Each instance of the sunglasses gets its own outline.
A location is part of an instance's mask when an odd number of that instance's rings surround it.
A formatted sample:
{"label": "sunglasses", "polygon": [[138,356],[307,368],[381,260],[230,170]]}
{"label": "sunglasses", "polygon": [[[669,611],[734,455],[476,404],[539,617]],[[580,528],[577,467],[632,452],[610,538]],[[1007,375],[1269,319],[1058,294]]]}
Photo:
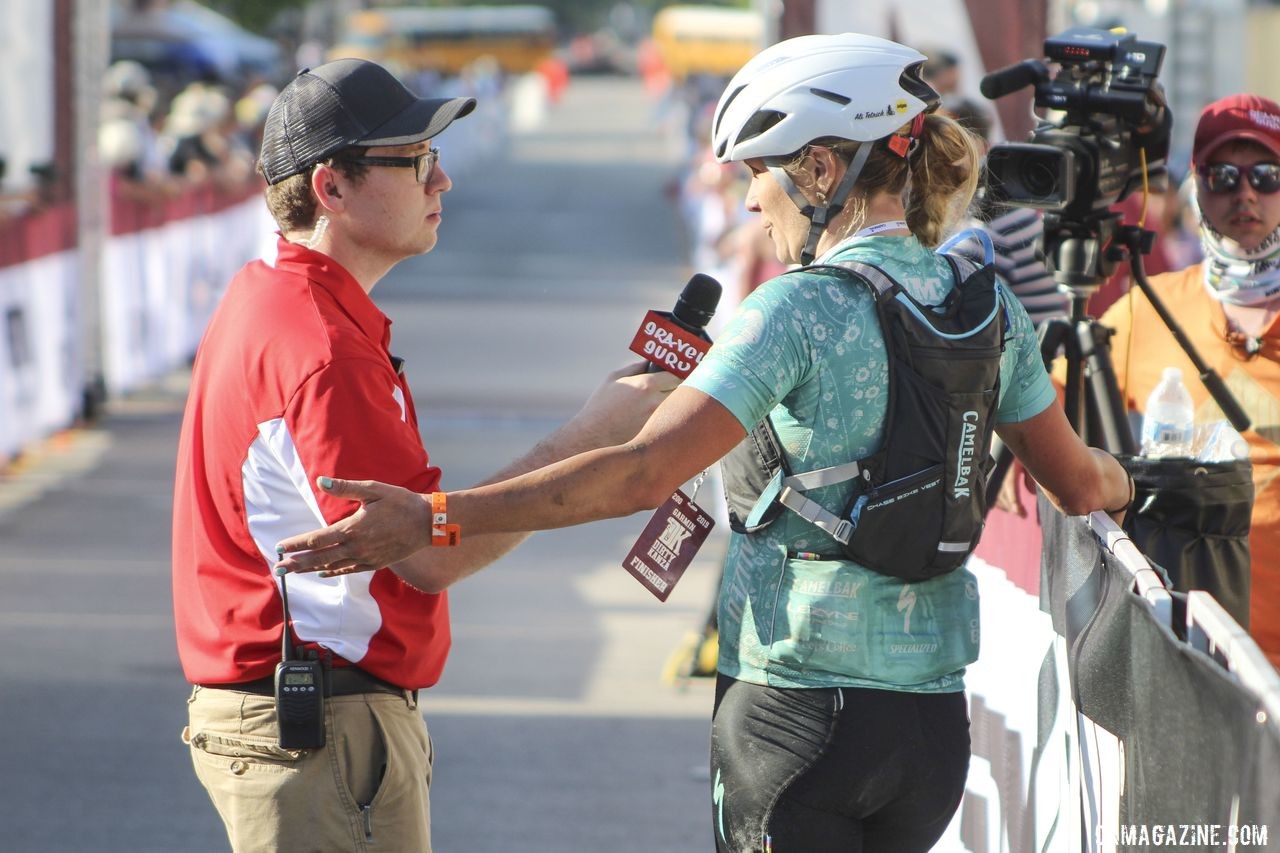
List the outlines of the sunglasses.
{"label": "sunglasses", "polygon": [[396,167],[412,167],[415,171],[415,178],[419,184],[427,184],[431,177],[441,154],[437,148],[431,147],[425,153],[412,157],[391,157],[365,156],[353,158],[353,161],[370,165]]}
{"label": "sunglasses", "polygon": [[1243,172],[1252,188],[1260,193],[1271,194],[1280,191],[1280,163],[1259,163],[1244,168],[1228,163],[1215,163],[1201,167],[1199,171],[1209,192],[1217,194],[1225,194],[1235,192],[1239,186]]}

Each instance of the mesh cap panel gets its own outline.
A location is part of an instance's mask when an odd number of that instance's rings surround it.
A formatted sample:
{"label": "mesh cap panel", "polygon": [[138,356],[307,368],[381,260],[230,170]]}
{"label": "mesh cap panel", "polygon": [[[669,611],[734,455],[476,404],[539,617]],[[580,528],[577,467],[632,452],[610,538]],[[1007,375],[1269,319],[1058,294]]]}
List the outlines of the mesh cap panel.
{"label": "mesh cap panel", "polygon": [[453,119],[470,113],[476,102],[471,98],[419,99],[383,67],[363,60],[345,59],[302,71],[280,94],[270,109],[266,122],[260,159],[262,171],[270,185],[306,170],[344,148],[357,145],[366,146],[404,145],[422,141],[443,131]]}

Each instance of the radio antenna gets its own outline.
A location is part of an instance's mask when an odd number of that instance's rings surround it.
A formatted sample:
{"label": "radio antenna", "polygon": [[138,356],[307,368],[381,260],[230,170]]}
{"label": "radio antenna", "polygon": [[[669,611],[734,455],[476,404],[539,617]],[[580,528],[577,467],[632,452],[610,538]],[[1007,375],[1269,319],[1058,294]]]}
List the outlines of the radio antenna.
{"label": "radio antenna", "polygon": [[282,660],[290,660],[288,639],[291,620],[289,610],[287,587],[286,581],[287,571],[283,568],[277,568],[276,573],[280,580],[280,587],[283,605],[283,619],[281,644],[282,654]]}

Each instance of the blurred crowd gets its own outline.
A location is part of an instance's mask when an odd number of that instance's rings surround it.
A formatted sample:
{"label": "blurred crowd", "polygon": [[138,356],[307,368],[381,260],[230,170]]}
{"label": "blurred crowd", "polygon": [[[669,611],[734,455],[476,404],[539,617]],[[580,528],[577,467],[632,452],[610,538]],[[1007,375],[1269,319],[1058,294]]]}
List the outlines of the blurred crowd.
{"label": "blurred crowd", "polygon": [[[167,99],[146,67],[132,59],[114,62],[104,74],[97,144],[99,162],[109,176],[112,198],[148,204],[174,198],[196,188],[213,188],[230,194],[259,187],[256,164],[264,121],[279,89],[261,78],[236,87],[214,80],[192,80]],[[405,76],[405,82],[416,91],[441,97],[474,96],[482,103],[473,132],[457,152],[451,151],[451,166],[461,172],[474,159],[500,147],[509,121],[502,113],[503,76],[494,62],[477,62],[460,77],[447,78],[428,72]],[[31,168],[37,183],[29,189],[5,191],[5,162],[0,156],[0,225],[42,208],[55,181],[52,166]],[[562,75],[549,80],[540,97],[521,99],[522,109],[538,113],[524,121],[535,125],[541,118],[542,103],[559,95],[565,84]]]}
{"label": "blurred crowd", "polygon": [[747,212],[744,203],[748,172],[739,163],[719,164],[710,148],[711,127],[716,101],[728,80],[712,75],[690,75],[686,80],[673,82],[659,103],[659,113],[670,130],[680,138],[684,152],[682,166],[666,190],[677,207],[687,236],[687,256],[692,268],[716,278],[725,288],[711,330],[713,339],[718,326],[731,315],[738,304],[760,284],[784,271],[759,217]]}
{"label": "blurred crowd", "polygon": [[105,73],[101,122],[98,133],[98,148],[102,165],[111,172],[113,192],[129,200],[153,201],[176,196],[193,187],[211,185],[230,192],[254,184],[254,167],[264,121],[278,90],[271,84],[256,80],[237,92],[213,82],[191,81],[166,103],[161,101],[147,69],[137,62],[127,60],[114,63]]}

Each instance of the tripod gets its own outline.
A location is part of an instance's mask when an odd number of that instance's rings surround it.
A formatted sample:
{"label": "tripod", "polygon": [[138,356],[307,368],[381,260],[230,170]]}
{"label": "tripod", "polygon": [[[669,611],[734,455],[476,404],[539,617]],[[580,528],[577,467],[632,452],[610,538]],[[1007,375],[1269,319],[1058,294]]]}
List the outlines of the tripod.
{"label": "tripod", "polygon": [[[1086,315],[1087,300],[1110,276],[1119,262],[1129,257],[1132,282],[1140,288],[1197,371],[1197,375],[1235,430],[1245,432],[1252,423],[1219,375],[1205,363],[1170,312],[1150,286],[1141,258],[1153,248],[1155,233],[1136,226],[1121,225],[1120,214],[1105,211],[1078,222],[1065,222],[1056,215],[1045,216],[1045,255],[1051,262],[1056,282],[1071,293],[1071,317],[1046,321],[1038,330],[1042,358],[1048,368],[1062,351],[1066,357],[1065,409],[1070,424],[1086,443],[1114,454],[1136,455],[1137,448],[1110,357],[1110,338],[1114,332]],[[1012,460],[1012,453],[996,438],[991,449],[996,461],[987,485],[987,508],[992,507]]]}
{"label": "tripod", "polygon": [[[1121,229],[1119,213],[1108,213],[1077,224],[1066,224],[1046,217],[1045,248],[1060,289],[1067,289],[1071,296],[1070,318],[1046,321],[1038,330],[1041,354],[1048,368],[1061,350],[1066,356],[1065,410],[1072,426],[1086,443],[1116,453],[1134,454],[1137,448],[1112,366],[1109,343],[1112,332],[1085,313],[1088,300],[1113,272],[1125,253],[1115,242]],[[1140,250],[1134,253],[1132,266],[1141,270],[1141,256],[1150,250],[1155,233],[1133,228]]]}

